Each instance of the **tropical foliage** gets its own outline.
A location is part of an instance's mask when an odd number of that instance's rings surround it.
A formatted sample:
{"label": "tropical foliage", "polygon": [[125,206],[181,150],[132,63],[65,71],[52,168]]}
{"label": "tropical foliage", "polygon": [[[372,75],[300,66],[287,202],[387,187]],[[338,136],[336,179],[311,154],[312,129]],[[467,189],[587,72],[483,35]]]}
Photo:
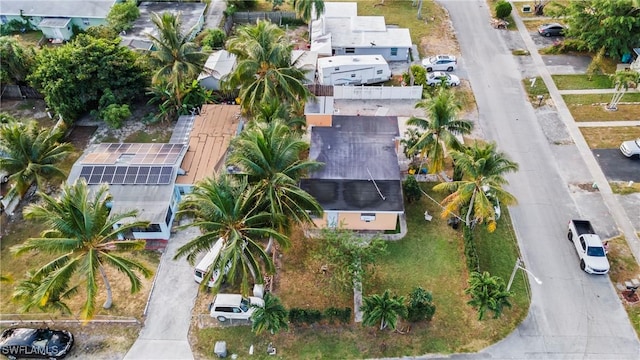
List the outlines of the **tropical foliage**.
{"label": "tropical foliage", "polygon": [[477,309],[478,313],[478,320],[483,320],[484,316],[488,310],[492,312],[494,318],[500,317],[505,307],[511,307],[509,300],[511,293],[506,291],[506,287],[502,278],[496,276],[492,276],[486,271],[482,273],[478,272],[472,272],[468,281],[469,286],[464,292],[472,297],[467,303]]}
{"label": "tropical foliage", "polygon": [[[288,237],[272,229],[270,225],[274,215],[260,210],[255,200],[260,197],[255,187],[248,185],[246,181],[236,181],[227,175],[221,175],[215,180],[208,177],[195,185],[193,191],[181,201],[179,214],[191,216],[195,221],[185,226],[199,227],[203,233],[181,247],[176,251],[175,259],[185,257],[192,265],[199,254],[209,251],[215,242],[220,238],[225,241],[220,254],[203,278],[210,278],[215,269],[222,269],[229,265],[229,269],[226,279],[231,284],[240,284],[241,292],[245,295],[249,294],[251,283],[264,284],[263,274],[274,274],[275,268],[272,259],[262,247],[263,239],[272,238],[285,248],[289,245]],[[212,290],[217,291],[222,283],[224,276],[218,276]],[[205,287],[207,282],[203,282],[202,286]]]}
{"label": "tropical foliage", "polygon": [[636,71],[632,70],[622,70],[610,75],[615,85],[615,92],[611,101],[607,106],[607,108],[613,110],[617,109],[617,106],[620,101],[629,88],[637,87],[640,82],[640,73]]}
{"label": "tropical foliage", "polygon": [[292,4],[297,16],[304,20],[305,22],[309,23],[313,17],[318,18],[324,13],[324,0],[292,0]]}
{"label": "tropical foliage", "polygon": [[236,35],[227,40],[227,50],[237,56],[238,62],[233,72],[226,76],[223,82],[223,88],[229,91],[239,90],[240,105],[247,114],[254,114],[259,104],[274,98],[286,103],[303,102],[310,96],[310,92],[303,84],[305,72],[295,67],[295,63],[292,62],[291,54],[293,46],[282,29],[266,20],[259,20],[256,25],[246,25],[239,28]]}
{"label": "tropical foliage", "polygon": [[495,207],[501,205],[513,205],[518,201],[502,187],[508,183],[504,176],[508,173],[518,171],[518,164],[510,160],[504,153],[496,151],[496,143],[482,145],[477,142],[465,151],[453,151],[452,155],[455,165],[463,173],[463,180],[441,183],[434,186],[434,190],[451,193],[441,202],[445,206],[441,217],[446,218],[452,213],[466,209],[465,222],[467,226],[477,223],[481,224],[487,221],[489,231],[495,230],[497,224]]}
{"label": "tropical foliage", "polygon": [[552,2],[544,9],[549,15],[558,16],[565,16],[563,21],[568,25],[565,32],[566,36],[577,39],[582,42],[590,52],[596,52],[603,47],[611,57],[618,58],[631,49],[638,46],[638,35],[640,31],[640,8],[631,0],[584,0],[582,1],[570,1],[567,5]]}
{"label": "tropical foliage", "polygon": [[145,244],[144,240],[118,240],[117,236],[137,227],[146,227],[149,223],[140,221],[123,222],[124,219],[135,217],[137,212],[133,211],[111,215],[109,203],[112,199],[105,184],[94,191],[90,191],[83,179],[71,185],[64,184],[58,199],[40,192],[42,203],[29,205],[24,211],[25,219],[42,221],[49,226],[38,238],[31,238],[11,249],[16,256],[34,251],[59,255],[31,273],[18,294],[18,298],[26,298],[27,306],[36,304],[40,307],[59,304],[60,301],[75,292],[75,285],[71,285],[74,280],[79,279],[84,286],[83,296],[87,296],[80,312],[81,319],[90,320],[96,312],[95,302],[99,292],[98,277],[102,280],[106,296],[105,308],[110,308],[112,303],[111,286],[104,267],[110,266],[126,276],[129,280],[131,293],[136,293],[142,288],[138,273],[147,278],[153,273],[141,263],[118,254],[144,249]]}
{"label": "tropical foliage", "polygon": [[407,308],[408,311],[407,316],[407,320],[411,322],[426,321],[430,321],[435,313],[436,307],[433,303],[432,293],[420,287],[415,287],[409,295],[409,304]]}
{"label": "tropical foliage", "polygon": [[35,57],[34,47],[24,46],[14,37],[8,36],[2,36],[0,39],[0,82],[3,84],[7,84],[12,83],[21,84],[25,82],[27,75],[31,72],[34,65]]}
{"label": "tropical foliage", "polygon": [[[143,95],[148,83],[148,72],[143,63],[138,61],[139,56],[127,47],[120,46],[120,39],[95,38],[85,34],[80,34],[72,41],[61,46],[53,47],[46,47],[37,54],[34,72],[28,78],[29,82],[44,95],[46,103],[69,124],[75,121],[79,115],[94,109],[101,110],[98,105],[105,107],[112,104],[129,104]],[[114,102],[101,101],[103,95],[110,93],[114,96]]]}
{"label": "tropical foliage", "polygon": [[445,87],[439,87],[436,93],[432,96],[417,103],[415,107],[424,110],[427,115],[427,119],[412,117],[407,121],[407,124],[416,127],[422,131],[422,135],[408,152],[419,151],[422,156],[426,156],[428,160],[428,172],[435,175],[444,169],[444,160],[448,149],[458,150],[462,149],[462,145],[456,136],[469,134],[473,127],[473,123],[467,120],[460,120],[457,118],[458,112],[461,108],[460,103],[456,100],[453,92]]}
{"label": "tropical foliage", "polygon": [[282,304],[279,298],[267,291],[264,296],[264,306],[257,306],[251,318],[252,322],[252,331],[258,335],[267,329],[272,334],[274,334],[281,330],[288,330],[288,325],[287,321],[288,317],[288,313]]}
{"label": "tropical foliage", "polygon": [[113,4],[109,13],[107,16],[107,22],[112,29],[119,33],[122,31],[126,31],[132,28],[132,23],[141,15],[136,0],[127,0],[123,2]]}
{"label": "tropical foliage", "polygon": [[15,185],[9,190],[22,197],[34,183],[41,191],[46,181],[56,177],[65,177],[66,175],[58,166],[73,149],[71,144],[58,142],[62,135],[62,131],[56,128],[50,129],[40,128],[35,121],[25,122],[11,121],[5,124],[0,125],[0,167],[10,174],[9,180]]}
{"label": "tropical foliage", "polygon": [[407,308],[404,304],[404,297],[395,295],[391,296],[390,290],[385,290],[385,292],[381,295],[374,294],[374,295],[363,297],[363,305],[361,309],[363,312],[363,325],[368,326],[380,325],[379,329],[382,330],[388,327],[390,330],[395,330],[397,326],[397,322],[400,317],[407,318]]}

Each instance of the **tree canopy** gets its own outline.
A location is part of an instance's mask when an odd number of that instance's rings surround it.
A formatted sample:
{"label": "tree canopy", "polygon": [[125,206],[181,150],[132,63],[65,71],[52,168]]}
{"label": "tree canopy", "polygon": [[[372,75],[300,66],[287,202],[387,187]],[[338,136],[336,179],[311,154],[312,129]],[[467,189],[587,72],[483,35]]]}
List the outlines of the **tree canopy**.
{"label": "tree canopy", "polygon": [[579,1],[571,1],[566,7],[556,3],[546,9],[547,13],[557,16],[565,16],[564,20],[568,27],[564,35],[581,40],[589,51],[595,52],[604,47],[610,57],[619,57],[640,44],[640,8],[631,0],[583,0]]}
{"label": "tree canopy", "polygon": [[24,46],[14,37],[6,36],[2,36],[0,39],[0,82],[4,84],[11,83],[21,83],[25,81],[33,66],[35,57],[35,52],[33,48]]}
{"label": "tree canopy", "polygon": [[35,69],[28,79],[31,84],[43,94],[48,105],[68,123],[73,122],[80,115],[90,110],[97,109],[101,106],[106,107],[112,103],[100,101],[103,95],[109,92],[114,95],[115,104],[126,104],[142,95],[149,81],[149,73],[147,69],[138,59],[138,55],[126,47],[120,46],[119,39],[95,38],[85,34],[79,34],[76,39],[62,46],[44,49],[37,54]]}

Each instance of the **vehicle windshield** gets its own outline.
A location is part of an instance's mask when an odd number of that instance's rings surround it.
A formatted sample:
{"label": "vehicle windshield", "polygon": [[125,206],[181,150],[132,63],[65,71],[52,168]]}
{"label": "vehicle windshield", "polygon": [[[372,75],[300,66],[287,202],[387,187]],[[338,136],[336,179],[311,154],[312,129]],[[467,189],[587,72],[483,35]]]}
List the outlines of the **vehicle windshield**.
{"label": "vehicle windshield", "polygon": [[241,308],[243,312],[247,312],[249,310],[250,304],[249,300],[244,298],[241,301],[240,308]]}
{"label": "vehicle windshield", "polygon": [[430,63],[435,63],[437,61],[437,57],[433,56],[435,57],[429,57],[428,60]]}
{"label": "vehicle windshield", "polygon": [[588,256],[599,257],[603,257],[605,256],[605,252],[603,247],[588,247],[587,250],[587,254]]}

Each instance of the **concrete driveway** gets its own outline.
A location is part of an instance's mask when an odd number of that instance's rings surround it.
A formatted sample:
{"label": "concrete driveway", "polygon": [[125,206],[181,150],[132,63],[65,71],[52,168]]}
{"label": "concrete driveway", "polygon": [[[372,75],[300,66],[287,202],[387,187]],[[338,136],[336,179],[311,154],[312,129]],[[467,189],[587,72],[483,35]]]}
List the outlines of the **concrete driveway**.
{"label": "concrete driveway", "polygon": [[615,181],[626,181],[640,182],[640,160],[628,158],[621,154],[620,149],[595,149],[593,152],[601,168],[608,180]]}

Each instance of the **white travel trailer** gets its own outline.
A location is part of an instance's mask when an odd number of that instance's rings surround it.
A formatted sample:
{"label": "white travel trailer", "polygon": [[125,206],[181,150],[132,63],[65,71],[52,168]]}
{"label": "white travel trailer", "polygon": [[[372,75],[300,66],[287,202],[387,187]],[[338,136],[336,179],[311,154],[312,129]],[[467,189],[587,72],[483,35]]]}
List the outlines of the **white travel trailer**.
{"label": "white travel trailer", "polygon": [[337,56],[318,58],[317,64],[318,78],[318,82],[323,85],[355,85],[370,84],[382,82],[389,80],[391,76],[391,72],[388,64],[382,55],[359,55],[357,56]]}
{"label": "white travel trailer", "polygon": [[[224,243],[223,239],[219,238],[213,246],[196,266],[194,272],[194,278],[197,283],[201,283],[205,275],[211,266],[221,253]],[[216,280],[220,275],[220,269],[215,269],[208,283],[208,287],[213,287]],[[227,273],[229,269],[228,265],[225,270],[225,273]]]}

